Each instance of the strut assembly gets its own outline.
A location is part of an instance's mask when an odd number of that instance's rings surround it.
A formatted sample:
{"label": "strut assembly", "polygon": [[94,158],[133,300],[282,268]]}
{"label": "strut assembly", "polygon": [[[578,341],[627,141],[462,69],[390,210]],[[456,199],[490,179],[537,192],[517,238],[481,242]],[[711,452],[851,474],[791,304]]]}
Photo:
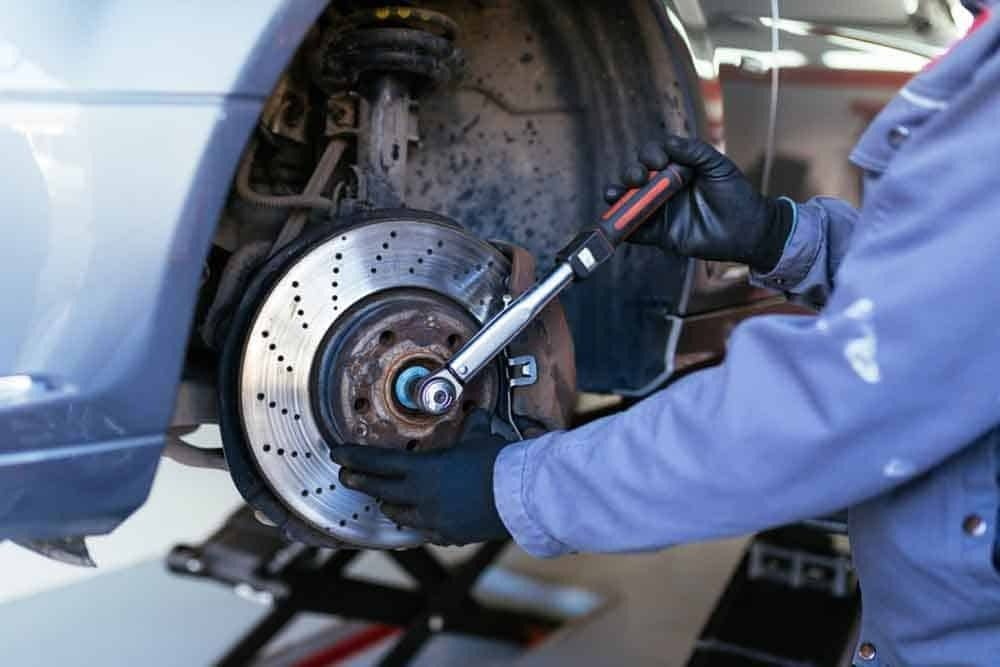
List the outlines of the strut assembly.
{"label": "strut assembly", "polygon": [[418,140],[415,106],[420,94],[435,86],[446,83],[460,75],[464,62],[461,52],[454,44],[457,25],[444,14],[428,10],[399,7],[386,7],[353,13],[343,28],[330,34],[330,42],[325,54],[320,83],[329,90],[354,90],[359,98],[357,164],[359,182],[357,203],[364,209],[398,208],[405,205],[406,170],[410,143]]}

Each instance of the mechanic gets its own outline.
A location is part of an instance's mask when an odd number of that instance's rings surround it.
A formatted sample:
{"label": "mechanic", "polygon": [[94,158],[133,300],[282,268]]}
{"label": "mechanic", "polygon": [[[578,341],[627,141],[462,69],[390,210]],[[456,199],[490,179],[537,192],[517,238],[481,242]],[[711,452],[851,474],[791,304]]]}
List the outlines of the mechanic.
{"label": "mechanic", "polygon": [[459,446],[442,452],[411,453],[345,445],[332,450],[345,485],[383,499],[383,511],[399,523],[425,530],[438,542],[463,543],[511,536],[530,554],[546,557],[575,552],[632,552],[756,531],[848,508],[852,550],[863,593],[863,620],[855,661],[859,665],[1000,665],[1000,550],[996,549],[1000,480],[1000,273],[1000,179],[995,161],[1000,155],[1000,18],[990,16],[991,0],[978,7],[975,29],[945,56],[914,78],[871,124],[850,157],[865,173],[865,201],[859,212],[843,201],[820,197],[800,204],[759,195],[730,160],[700,141],[675,137],[643,147],[638,164],[626,171],[626,185],[641,185],[648,170],[662,169],[669,160],[694,168],[694,186],[667,203],[664,220],[650,228],[664,249],[688,256],[749,263],[756,283],[826,300],[818,316],[764,316],[744,323],[733,332],[725,364],[686,377],[631,409],[582,427],[510,445],[491,434],[485,419],[476,416]]}

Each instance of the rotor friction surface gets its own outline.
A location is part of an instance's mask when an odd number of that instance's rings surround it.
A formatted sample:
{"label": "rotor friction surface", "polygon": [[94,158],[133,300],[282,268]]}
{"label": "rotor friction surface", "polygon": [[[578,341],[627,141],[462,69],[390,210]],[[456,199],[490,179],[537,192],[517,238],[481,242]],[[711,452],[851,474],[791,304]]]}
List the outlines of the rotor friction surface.
{"label": "rotor friction surface", "polygon": [[382,515],[373,498],[341,487],[337,477],[339,466],[332,462],[313,407],[315,396],[314,367],[328,331],[350,317],[352,307],[378,293],[402,288],[421,290],[448,298],[470,314],[480,325],[499,308],[510,267],[504,255],[491,246],[449,225],[404,219],[373,222],[350,228],[325,240],[299,258],[270,290],[251,324],[243,354],[240,375],[240,409],[249,454],[267,484],[291,512],[318,531],[344,543],[377,548],[401,548],[425,542],[424,535],[401,528]]}

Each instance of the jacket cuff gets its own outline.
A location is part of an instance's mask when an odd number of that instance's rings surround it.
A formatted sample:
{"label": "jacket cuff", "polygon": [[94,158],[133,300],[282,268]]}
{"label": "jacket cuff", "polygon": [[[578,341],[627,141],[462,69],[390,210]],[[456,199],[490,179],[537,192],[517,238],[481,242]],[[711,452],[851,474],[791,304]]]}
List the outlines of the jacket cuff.
{"label": "jacket cuff", "polygon": [[549,436],[543,436],[539,439],[512,444],[502,449],[494,465],[493,480],[494,500],[502,521],[516,543],[532,556],[544,559],[572,552],[570,548],[550,536],[533,517],[530,501],[530,485],[533,478],[533,465],[538,449],[546,446],[543,441]]}
{"label": "jacket cuff", "polygon": [[819,213],[808,206],[801,206],[787,198],[781,197],[790,204],[794,213],[791,231],[780,259],[775,267],[767,273],[751,272],[751,283],[758,286],[792,293],[806,278],[813,266],[823,243],[823,226],[815,216]]}

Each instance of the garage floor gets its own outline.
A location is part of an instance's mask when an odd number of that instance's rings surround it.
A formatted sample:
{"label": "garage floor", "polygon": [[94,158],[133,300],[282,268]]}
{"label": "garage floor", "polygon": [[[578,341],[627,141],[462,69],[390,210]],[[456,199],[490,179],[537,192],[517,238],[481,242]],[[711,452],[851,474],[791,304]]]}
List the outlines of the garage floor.
{"label": "garage floor", "polygon": [[[113,535],[93,540],[92,551],[101,568],[89,571],[48,561],[9,544],[0,544],[0,640],[7,662],[24,666],[64,664],[143,665],[207,665],[267,610],[213,583],[184,580],[166,573],[161,558],[177,542],[201,542],[240,502],[226,474],[195,471],[163,461],[149,502]],[[717,543],[679,547],[659,554],[618,556],[574,556],[548,561],[536,560],[512,546],[500,561],[504,570],[591,594],[605,603],[601,610],[574,624],[514,663],[520,665],[682,664],[742,551],[742,539]],[[488,642],[447,640],[429,648],[421,664],[467,664],[471,654],[480,662],[512,663],[517,657],[508,646]],[[296,624],[291,635],[282,639],[285,648],[321,632],[342,633],[350,628],[332,626],[326,619],[315,617]],[[375,577],[393,576],[372,558],[363,566]],[[462,549],[445,550],[449,558],[461,558]]]}

